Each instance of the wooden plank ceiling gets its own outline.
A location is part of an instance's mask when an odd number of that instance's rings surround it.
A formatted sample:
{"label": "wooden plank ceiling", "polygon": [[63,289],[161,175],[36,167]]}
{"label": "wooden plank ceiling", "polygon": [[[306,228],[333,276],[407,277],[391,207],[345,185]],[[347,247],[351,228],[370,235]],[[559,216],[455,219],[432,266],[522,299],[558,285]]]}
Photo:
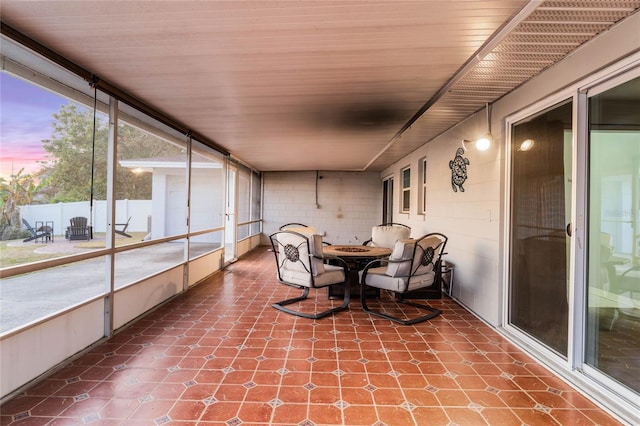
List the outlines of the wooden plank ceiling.
{"label": "wooden plank ceiling", "polygon": [[513,0],[327,1],[323,0],[245,1],[1,1],[1,21],[227,149],[234,156],[261,171],[294,170],[364,170],[379,171],[541,72],[593,37],[638,10],[640,0],[557,0],[535,1]]}

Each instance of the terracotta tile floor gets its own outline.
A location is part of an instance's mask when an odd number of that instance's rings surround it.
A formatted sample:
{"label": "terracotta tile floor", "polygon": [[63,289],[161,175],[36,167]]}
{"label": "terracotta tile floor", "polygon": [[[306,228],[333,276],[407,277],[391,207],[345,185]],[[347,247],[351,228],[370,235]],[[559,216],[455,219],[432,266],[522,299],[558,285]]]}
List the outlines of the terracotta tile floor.
{"label": "terracotta tile floor", "polygon": [[[296,317],[274,310],[269,304],[298,292],[276,282],[273,254],[261,247],[224,271],[150,314],[1,407],[1,425],[229,425],[541,425],[614,425],[618,422],[450,299],[430,302],[443,310],[443,314],[427,323],[404,327],[363,313],[357,300],[351,302],[350,310],[316,321]],[[315,301],[320,305],[331,303],[322,290]]]}

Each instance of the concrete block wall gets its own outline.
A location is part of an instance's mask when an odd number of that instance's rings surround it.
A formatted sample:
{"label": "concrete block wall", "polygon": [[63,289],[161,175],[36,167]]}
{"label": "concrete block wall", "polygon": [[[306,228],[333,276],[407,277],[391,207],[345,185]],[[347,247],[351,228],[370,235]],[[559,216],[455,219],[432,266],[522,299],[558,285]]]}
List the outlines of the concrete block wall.
{"label": "concrete block wall", "polygon": [[360,244],[371,236],[371,227],[382,221],[382,183],[379,172],[369,172],[297,171],[299,172],[264,172],[263,177],[263,214],[264,222],[262,244],[269,244],[268,235],[278,230],[281,225],[293,222],[303,223],[315,227],[320,234],[324,234],[324,239],[334,244]]}

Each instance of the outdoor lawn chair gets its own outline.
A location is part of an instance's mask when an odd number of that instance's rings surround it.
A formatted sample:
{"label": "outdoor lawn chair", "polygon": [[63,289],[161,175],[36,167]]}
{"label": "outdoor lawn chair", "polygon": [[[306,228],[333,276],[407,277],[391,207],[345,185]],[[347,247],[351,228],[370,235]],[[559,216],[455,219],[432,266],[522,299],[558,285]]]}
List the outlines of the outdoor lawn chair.
{"label": "outdoor lawn chair", "polygon": [[[425,304],[412,302],[404,299],[408,292],[433,286],[441,286],[441,258],[448,238],[441,233],[430,233],[418,239],[401,240],[396,242],[392,253],[388,259],[380,259],[372,261],[359,273],[361,285],[361,303],[363,310],[371,314],[406,325],[414,324],[428,320],[440,314],[440,310]],[[373,287],[390,292],[395,298],[391,301],[379,299],[379,310],[373,310],[366,304],[366,287]],[[428,311],[426,315],[416,317],[412,312],[412,319],[402,307],[409,306]]]}
{"label": "outdoor lawn chair", "polygon": [[66,236],[69,241],[76,240],[90,240],[90,235],[89,228],[87,225],[87,221],[88,221],[86,217],[75,217],[70,219],[70,224],[67,228]]}
{"label": "outdoor lawn chair", "polygon": [[[131,219],[130,215],[126,223],[122,223],[120,224],[116,223],[115,225],[114,232],[118,234],[126,237],[131,238],[132,236],[126,233],[126,231],[129,225]],[[123,227],[119,230],[118,227]]]}
{"label": "outdoor lawn chair", "polygon": [[46,242],[51,240],[51,236],[52,230],[50,227],[46,226],[41,227],[37,230],[32,227],[26,219],[22,219],[22,221],[31,236],[23,240],[23,242],[27,242],[39,239],[40,238],[44,238]]}
{"label": "outdoor lawn chair", "polygon": [[376,246],[389,248],[393,248],[397,240],[409,239],[411,228],[405,225],[397,223],[386,223],[372,227],[372,234],[371,238],[365,241],[362,245]]}
{"label": "outdoor lawn chair", "polygon": [[[347,308],[350,300],[348,288],[348,277],[346,264],[338,258],[331,259],[341,265],[325,264],[326,259],[323,255],[322,235],[308,235],[286,230],[269,235],[273,251],[275,255],[277,270],[277,276],[280,283],[303,290],[302,295],[275,303],[271,306],[281,311],[305,318],[318,319]],[[343,287],[344,295],[342,304],[320,312],[307,313],[291,309],[285,306],[306,300],[311,288],[324,288],[332,285],[339,285]]]}

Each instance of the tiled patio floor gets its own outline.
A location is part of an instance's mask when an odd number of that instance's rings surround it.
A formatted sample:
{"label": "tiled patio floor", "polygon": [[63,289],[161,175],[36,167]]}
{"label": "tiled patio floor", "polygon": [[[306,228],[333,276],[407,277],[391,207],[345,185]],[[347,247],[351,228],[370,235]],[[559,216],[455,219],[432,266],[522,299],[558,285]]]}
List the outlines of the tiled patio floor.
{"label": "tiled patio floor", "polygon": [[[298,292],[276,283],[273,254],[261,247],[223,272],[160,308],[0,408],[2,425],[266,425],[617,425],[617,421],[451,300],[432,301],[444,314],[426,323],[404,327],[363,313],[357,300],[351,302],[350,310],[316,321],[299,318],[274,310],[269,304]],[[323,290],[316,301],[320,304],[330,304]]]}

